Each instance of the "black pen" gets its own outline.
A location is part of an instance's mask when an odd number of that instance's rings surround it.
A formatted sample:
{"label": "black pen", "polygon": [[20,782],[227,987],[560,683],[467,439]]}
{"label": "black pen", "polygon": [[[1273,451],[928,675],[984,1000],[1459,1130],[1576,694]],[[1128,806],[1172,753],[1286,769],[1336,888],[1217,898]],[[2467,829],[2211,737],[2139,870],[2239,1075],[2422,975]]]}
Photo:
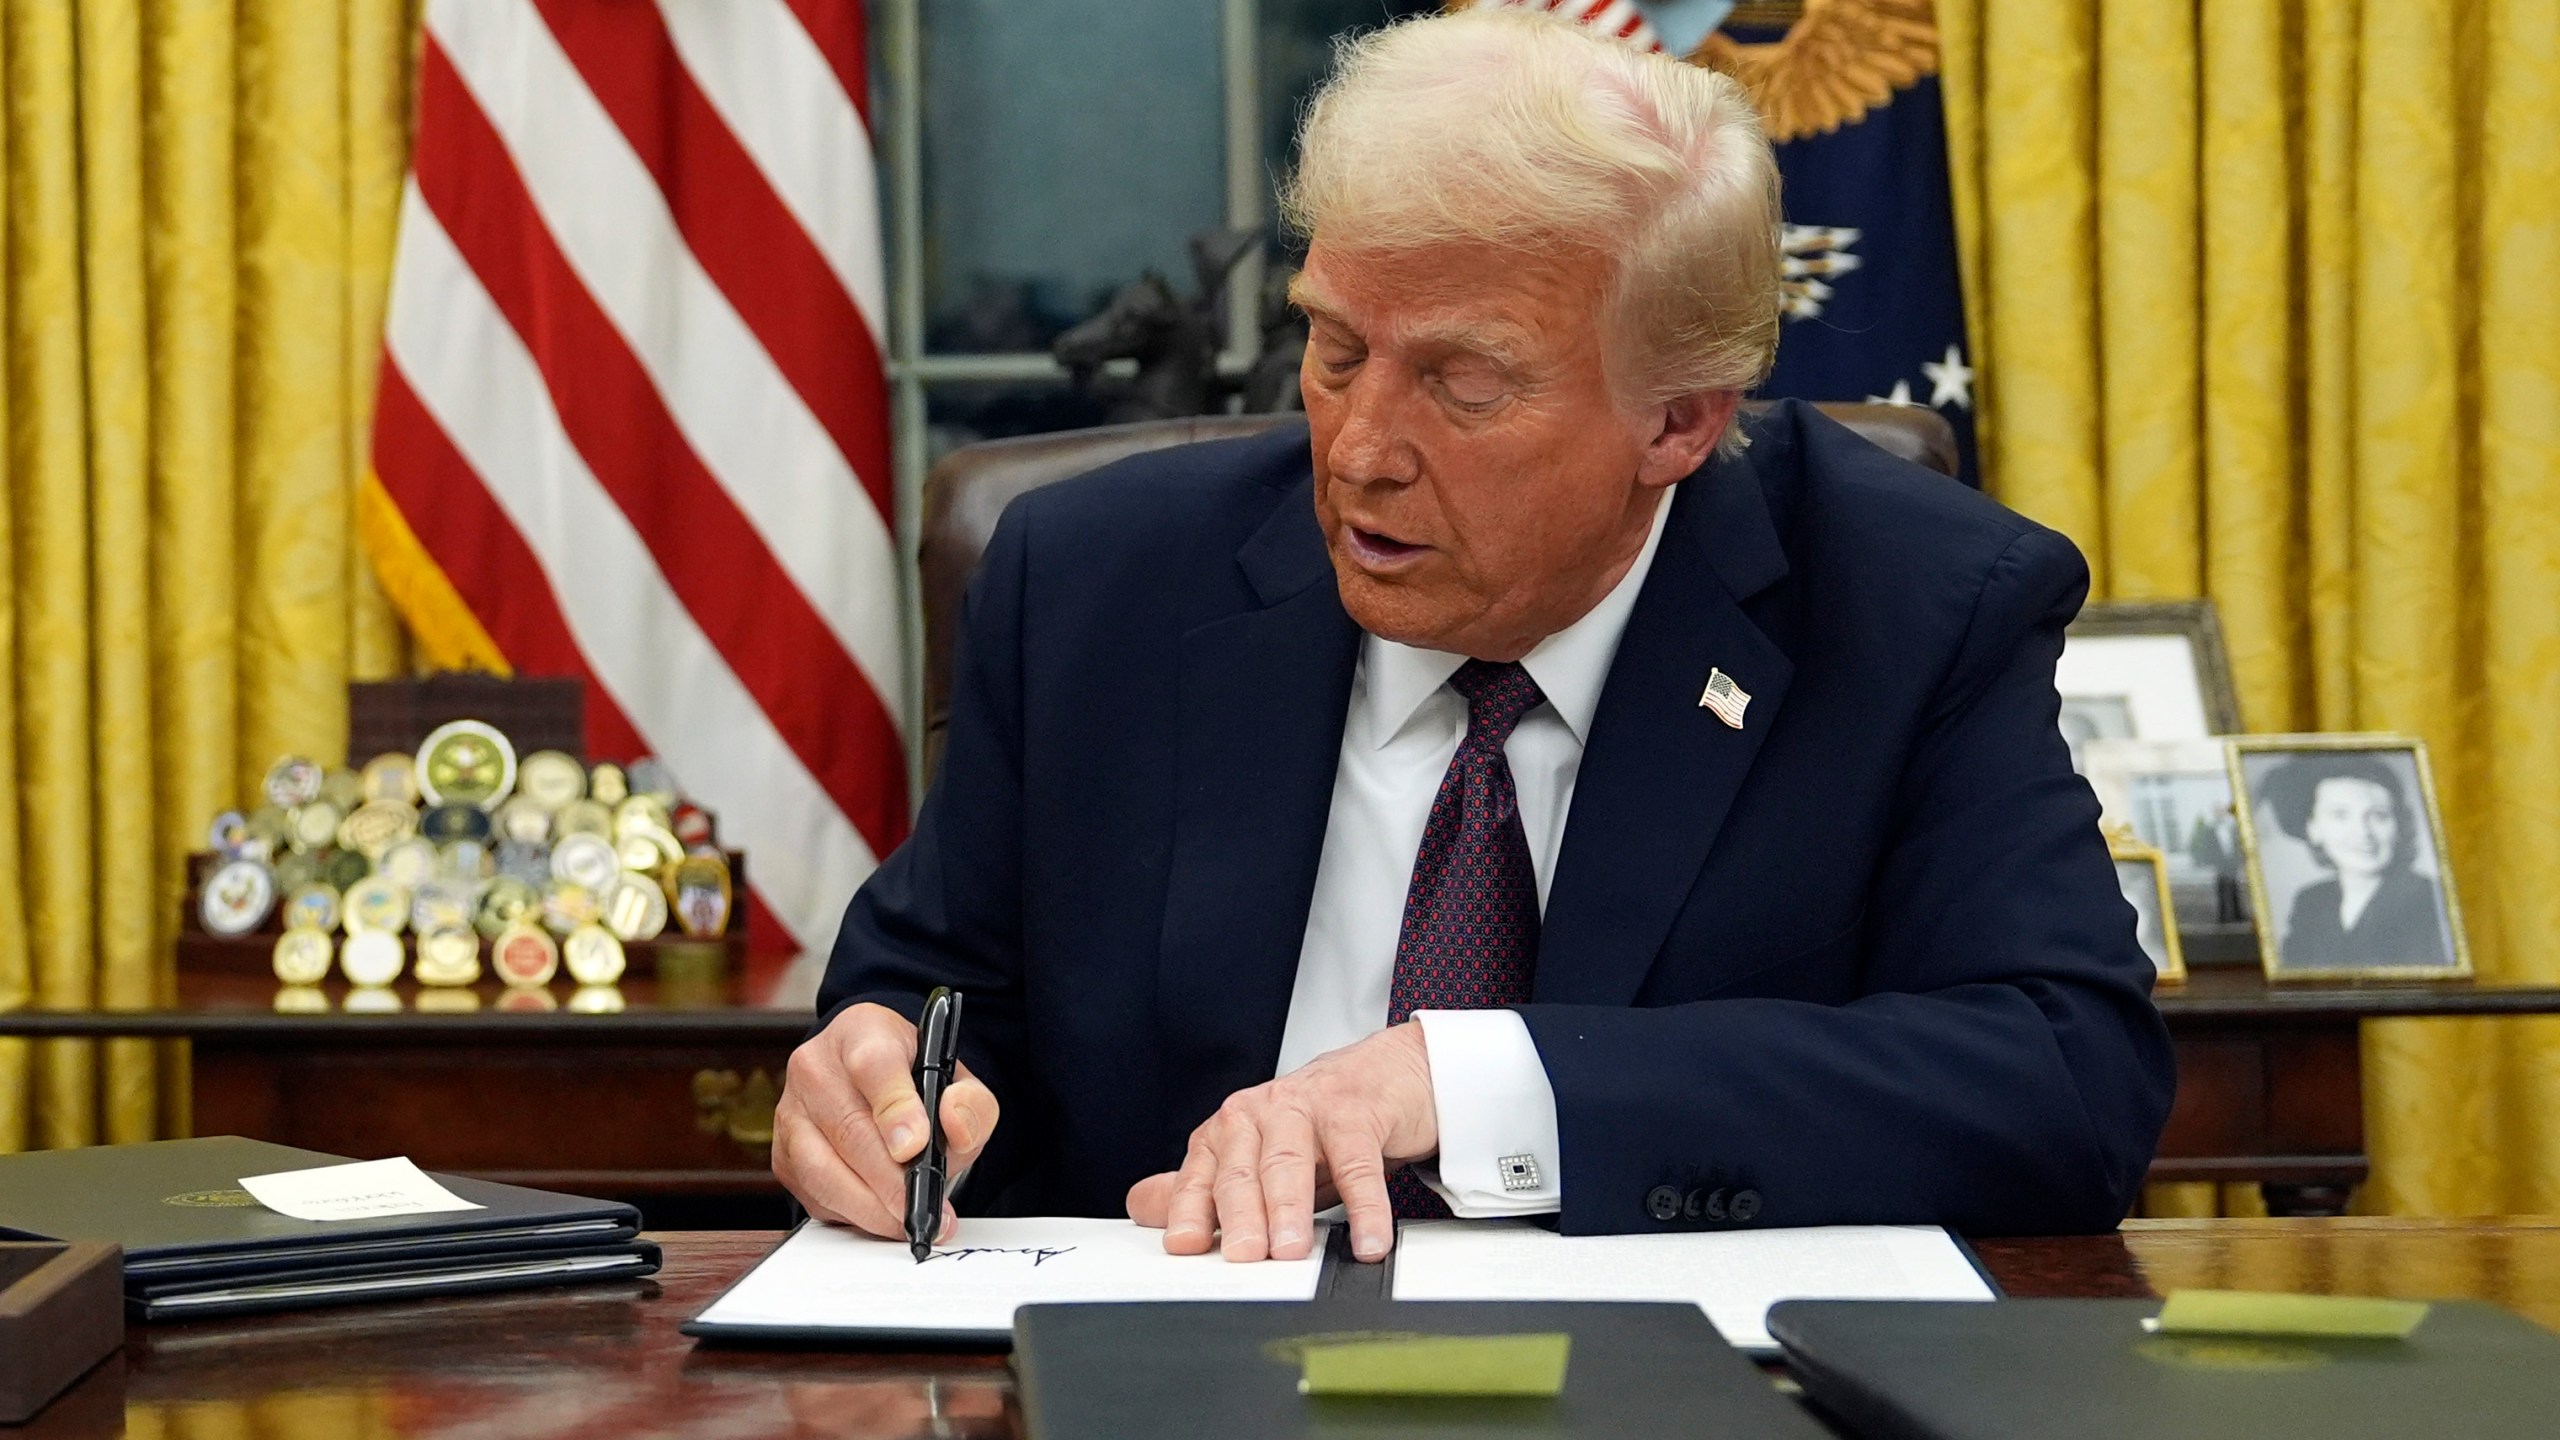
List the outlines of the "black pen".
{"label": "black pen", "polygon": [[936,987],[927,998],[916,1054],[914,1083],[928,1119],[928,1141],[908,1168],[906,1230],[912,1255],[919,1264],[928,1259],[937,1236],[948,1185],[946,1139],[940,1117],[941,1099],[956,1075],[962,995],[948,987]]}

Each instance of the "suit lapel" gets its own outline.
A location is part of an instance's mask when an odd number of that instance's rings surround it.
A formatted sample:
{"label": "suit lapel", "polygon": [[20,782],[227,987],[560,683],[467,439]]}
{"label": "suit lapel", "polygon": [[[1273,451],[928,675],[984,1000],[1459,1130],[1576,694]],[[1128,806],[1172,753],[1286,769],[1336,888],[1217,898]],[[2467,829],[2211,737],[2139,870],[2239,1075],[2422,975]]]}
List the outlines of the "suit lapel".
{"label": "suit lapel", "polygon": [[1160,963],[1158,1014],[1167,1049],[1168,1114],[1186,1129],[1236,1089],[1269,1078],[1278,1057],[1329,811],[1359,634],[1340,602],[1306,483],[1281,502],[1238,558],[1262,607],[1214,621],[1183,636],[1179,660],[1180,724],[1173,844]]}
{"label": "suit lapel", "polygon": [[[1534,995],[1539,1002],[1621,1005],[1633,1003],[1786,697],[1793,665],[1742,609],[1741,602],[1784,578],[1786,563],[1752,464],[1731,458],[1714,462],[1680,486],[1660,549],[1620,642],[1592,724],[1546,909]],[[1717,668],[1752,696],[1738,730],[1700,704],[1700,694]]]}

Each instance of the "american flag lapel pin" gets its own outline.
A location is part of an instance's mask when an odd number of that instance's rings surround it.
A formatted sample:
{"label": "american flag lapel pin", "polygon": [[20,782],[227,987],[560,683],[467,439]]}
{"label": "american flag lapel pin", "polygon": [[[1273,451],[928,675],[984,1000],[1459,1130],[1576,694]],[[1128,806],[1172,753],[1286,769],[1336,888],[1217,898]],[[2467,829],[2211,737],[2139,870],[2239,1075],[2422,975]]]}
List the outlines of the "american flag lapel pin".
{"label": "american flag lapel pin", "polygon": [[1712,668],[1699,703],[1701,707],[1709,709],[1728,726],[1738,730],[1743,727],[1744,714],[1753,696],[1741,688],[1719,668]]}

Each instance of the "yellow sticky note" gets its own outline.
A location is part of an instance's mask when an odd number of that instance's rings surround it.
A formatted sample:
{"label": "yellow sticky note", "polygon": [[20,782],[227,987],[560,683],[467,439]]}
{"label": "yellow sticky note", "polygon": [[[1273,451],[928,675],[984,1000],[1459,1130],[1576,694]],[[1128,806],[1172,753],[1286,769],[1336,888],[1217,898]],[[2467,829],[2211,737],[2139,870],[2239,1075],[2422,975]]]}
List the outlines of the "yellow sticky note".
{"label": "yellow sticky note", "polygon": [[2398,1339],[2407,1337],[2429,1313],[2428,1303],[2377,1298],[2208,1290],[2172,1290],[2153,1328],[2157,1333],[2190,1333]]}
{"label": "yellow sticky note", "polygon": [[1549,1397],[1562,1393],[1572,1338],[1565,1332],[1482,1336],[1423,1336],[1368,1339],[1310,1345],[1303,1351],[1302,1393],[1313,1395],[1379,1395]]}

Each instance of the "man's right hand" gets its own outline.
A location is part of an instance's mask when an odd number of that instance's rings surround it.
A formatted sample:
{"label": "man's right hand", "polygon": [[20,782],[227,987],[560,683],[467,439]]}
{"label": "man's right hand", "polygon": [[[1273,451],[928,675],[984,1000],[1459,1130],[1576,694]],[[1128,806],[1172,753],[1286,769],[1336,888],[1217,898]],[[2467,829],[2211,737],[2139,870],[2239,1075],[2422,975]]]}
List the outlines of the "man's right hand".
{"label": "man's right hand", "polygon": [[[851,1006],[793,1052],[774,1117],[773,1173],[817,1220],[847,1224],[884,1238],[905,1239],[905,1164],[923,1149],[929,1136],[925,1112],[912,1080],[918,1032],[912,1023],[887,1007],[868,1003]],[[957,1177],[975,1162],[997,1123],[1000,1108],[992,1092],[962,1065],[940,1105],[951,1175]],[[947,1202],[938,1238],[950,1235],[955,1221]]]}

